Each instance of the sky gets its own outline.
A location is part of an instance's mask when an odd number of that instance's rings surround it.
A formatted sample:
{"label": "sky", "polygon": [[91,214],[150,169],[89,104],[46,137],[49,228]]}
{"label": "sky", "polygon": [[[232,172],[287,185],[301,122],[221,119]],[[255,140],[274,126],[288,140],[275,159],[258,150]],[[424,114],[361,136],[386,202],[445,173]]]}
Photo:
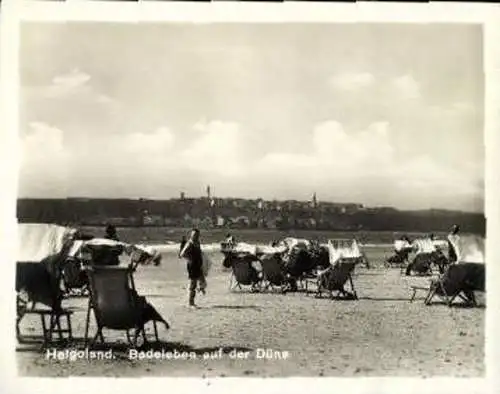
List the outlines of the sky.
{"label": "sky", "polygon": [[214,196],[230,197],[309,200],[315,191],[319,201],[353,202],[371,206],[393,206],[400,209],[455,209],[484,212],[484,150],[483,141],[484,85],[481,26],[450,24],[258,24],[46,23],[24,22],[21,29],[20,68],[20,136],[22,152],[19,197],[45,197],[174,198],[182,191],[188,196],[203,196],[209,183]]}

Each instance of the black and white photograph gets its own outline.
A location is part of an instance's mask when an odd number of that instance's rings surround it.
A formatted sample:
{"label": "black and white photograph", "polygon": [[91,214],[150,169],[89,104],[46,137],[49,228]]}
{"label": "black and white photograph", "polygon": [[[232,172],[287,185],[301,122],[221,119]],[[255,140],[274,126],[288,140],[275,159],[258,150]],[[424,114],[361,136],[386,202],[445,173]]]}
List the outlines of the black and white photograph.
{"label": "black and white photograph", "polygon": [[226,378],[347,377],[484,378],[486,373],[486,210],[485,78],[484,29],[480,23],[295,22],[83,21],[27,21],[19,25],[19,167],[16,200],[16,298],[15,363],[19,377],[165,377]]}

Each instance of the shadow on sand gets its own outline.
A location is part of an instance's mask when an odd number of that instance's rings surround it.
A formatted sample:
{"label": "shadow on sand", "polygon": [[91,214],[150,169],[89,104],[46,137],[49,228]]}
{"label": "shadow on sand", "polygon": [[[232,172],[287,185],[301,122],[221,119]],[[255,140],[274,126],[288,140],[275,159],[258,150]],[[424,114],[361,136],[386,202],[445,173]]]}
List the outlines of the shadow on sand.
{"label": "shadow on sand", "polygon": [[[397,301],[410,302],[410,297],[405,298],[401,297],[368,297],[364,296],[366,297],[359,297],[360,300],[380,301]],[[417,300],[421,300],[425,299],[425,297],[419,298],[420,297],[415,297],[414,301]]]}
{"label": "shadow on sand", "polygon": [[461,309],[486,309],[486,305],[485,304],[481,304],[475,305],[467,303],[459,302],[454,303],[450,306],[449,306],[443,301],[432,301],[431,304],[427,305],[428,306],[442,306],[440,307],[446,306],[450,308]]}
{"label": "shadow on sand", "polygon": [[261,308],[255,305],[213,305],[206,308],[207,309],[230,309],[235,310],[242,309],[246,309],[261,310]]}

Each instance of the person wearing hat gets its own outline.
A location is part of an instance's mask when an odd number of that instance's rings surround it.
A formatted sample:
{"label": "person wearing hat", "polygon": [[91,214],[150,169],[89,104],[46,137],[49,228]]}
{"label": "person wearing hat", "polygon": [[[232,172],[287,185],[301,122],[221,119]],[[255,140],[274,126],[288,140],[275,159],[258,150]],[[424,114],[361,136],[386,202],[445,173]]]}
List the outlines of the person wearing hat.
{"label": "person wearing hat", "polygon": [[449,233],[447,238],[448,244],[448,260],[450,264],[452,264],[458,262],[459,256],[459,250],[458,248],[459,244],[459,240],[460,238],[458,234],[460,230],[459,226],[458,225],[454,225],[451,230],[450,235]]}

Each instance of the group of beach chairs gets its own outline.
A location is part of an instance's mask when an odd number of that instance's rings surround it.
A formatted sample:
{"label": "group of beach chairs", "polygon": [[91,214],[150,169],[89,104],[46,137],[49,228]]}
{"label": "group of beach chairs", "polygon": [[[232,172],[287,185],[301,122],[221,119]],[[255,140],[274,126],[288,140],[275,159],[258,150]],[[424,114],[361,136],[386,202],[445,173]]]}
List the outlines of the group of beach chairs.
{"label": "group of beach chairs", "polygon": [[[357,246],[356,241],[346,240],[329,240],[327,249],[329,259],[298,258],[312,252],[306,248],[298,249],[291,248],[259,254],[258,249],[247,248],[239,253],[225,249],[224,267],[231,268],[230,291],[249,289],[253,292],[261,292],[276,289],[283,292],[303,290],[308,294],[314,293],[318,298],[327,293],[332,298],[340,298],[357,300],[358,296],[353,279],[355,268],[360,265],[368,266],[366,257]],[[439,298],[449,306],[458,298],[468,305],[477,306],[475,292],[485,292],[485,262],[462,261],[451,264],[443,253],[436,253],[435,249],[429,249],[427,241],[417,241],[417,253],[413,261],[409,263],[419,276],[432,273],[432,265],[437,265],[440,273],[430,280],[428,286],[410,286],[411,293],[410,302],[414,301],[417,291],[422,290],[427,293],[424,299],[426,305],[431,304],[434,299]],[[404,266],[405,272],[409,266]],[[302,264],[291,264],[299,262]]]}
{"label": "group of beach chairs", "polygon": [[[168,330],[169,325],[150,303],[135,290],[134,273],[145,257],[141,250],[126,244],[110,240],[94,240],[90,242],[73,230],[61,226],[41,224],[20,224],[18,228],[20,236],[19,249],[24,252],[30,248],[32,253],[21,253],[16,264],[16,335],[19,342],[23,343],[31,338],[21,333],[21,321],[27,315],[38,315],[41,319],[43,333],[42,338],[43,347],[58,341],[74,341],[71,319],[72,315],[79,310],[64,306],[65,300],[71,295],[76,294],[89,297],[86,313],[84,342],[86,346],[99,340],[104,343],[103,329],[126,331],[127,342],[134,347],[148,341],[145,328],[147,323],[152,323],[154,332],[155,340],[159,341],[157,322],[163,323]],[[90,323],[92,313],[98,330],[93,337],[89,339]],[[117,257],[124,252],[128,257],[128,264],[122,265]]]}
{"label": "group of beach chairs", "polygon": [[384,265],[389,268],[400,268],[401,272],[407,275],[415,274],[422,276],[431,276],[436,268],[441,275],[448,266],[448,259],[443,250],[447,245],[446,241],[430,239],[430,238],[415,239],[412,243],[405,240],[399,240],[395,241],[394,250],[394,254],[386,259]]}
{"label": "group of beach chairs", "polygon": [[[309,294],[314,293],[318,298],[327,293],[332,298],[341,298],[358,299],[354,285],[353,276],[356,265],[367,265],[366,256],[359,251],[356,241],[350,240],[330,240],[327,247],[317,245],[306,247],[299,245],[293,245],[280,250],[279,246],[276,250],[269,248],[265,251],[259,251],[257,247],[255,251],[247,250],[243,252],[224,250],[225,257],[223,265],[231,270],[230,282],[229,287],[231,291],[249,289],[253,292],[278,291],[282,293],[299,291],[303,291]],[[334,252],[338,250],[338,255],[333,257]],[[348,284],[350,289],[345,289]],[[358,253],[352,252],[357,249]]]}

